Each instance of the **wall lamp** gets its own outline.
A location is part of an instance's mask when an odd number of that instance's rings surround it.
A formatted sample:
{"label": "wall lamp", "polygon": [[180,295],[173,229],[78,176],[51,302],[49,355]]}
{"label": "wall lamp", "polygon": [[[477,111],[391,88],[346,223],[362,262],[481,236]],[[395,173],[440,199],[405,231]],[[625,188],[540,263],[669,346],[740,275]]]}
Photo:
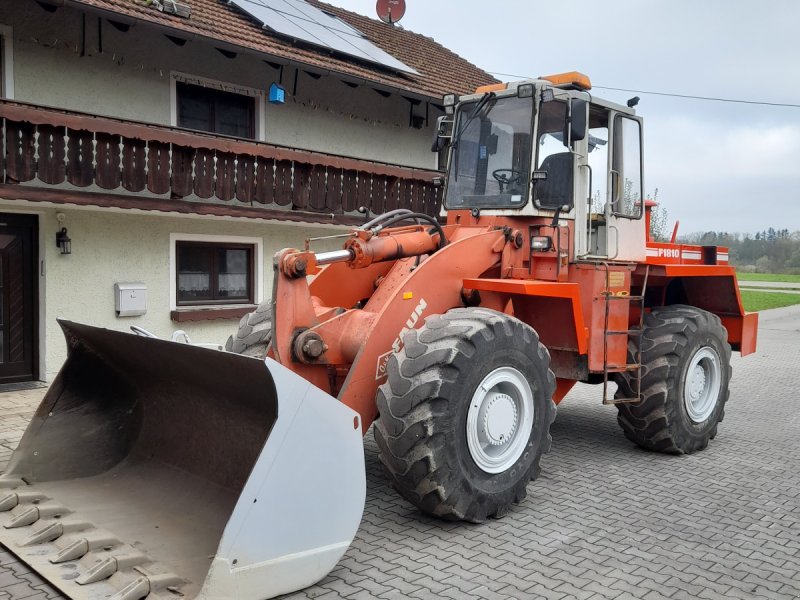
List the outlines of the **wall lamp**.
{"label": "wall lamp", "polygon": [[71,254],[71,239],[68,235],[67,228],[63,226],[66,216],[62,213],[57,213],[56,216],[58,223],[62,226],[60,230],[56,232],[56,246],[59,248],[62,255],[66,255]]}
{"label": "wall lamp", "polygon": [[71,239],[68,235],[66,227],[62,227],[56,234],[56,244],[60,249],[60,254],[65,255],[71,254]]}

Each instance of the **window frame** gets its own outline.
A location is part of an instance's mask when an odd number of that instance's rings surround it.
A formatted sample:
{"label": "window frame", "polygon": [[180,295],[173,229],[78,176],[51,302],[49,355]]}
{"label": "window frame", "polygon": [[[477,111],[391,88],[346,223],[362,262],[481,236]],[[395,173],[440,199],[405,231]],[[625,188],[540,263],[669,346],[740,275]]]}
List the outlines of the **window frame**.
{"label": "window frame", "polygon": [[[263,277],[263,239],[258,237],[227,236],[196,234],[180,234],[172,233],[170,237],[170,267],[169,271],[170,285],[170,311],[190,311],[199,309],[222,310],[235,307],[252,306],[260,304],[264,300]],[[177,260],[179,243],[188,243],[202,246],[239,248],[248,247],[252,249],[252,260],[250,265],[251,295],[249,299],[237,299],[229,301],[202,301],[187,303],[178,301],[178,265]]]}
{"label": "window frame", "polygon": [[0,97],[10,100],[15,99],[14,78],[14,64],[13,31],[12,27],[4,24],[0,24],[0,39],[2,42],[2,64],[0,64],[0,69],[2,72],[2,79],[0,82]]}
{"label": "window frame", "polygon": [[[618,218],[625,218],[631,220],[639,220],[643,218],[645,212],[644,207],[645,198],[644,185],[644,158],[643,129],[641,120],[633,116],[618,112],[612,113],[613,119],[613,129],[609,132],[609,137],[612,141],[612,147],[609,153],[609,179],[611,190],[611,194],[608,201],[611,202],[611,211],[612,215]],[[618,200],[614,200],[613,196],[614,192],[613,183],[614,176],[611,174],[619,171],[614,169],[618,151],[617,146],[617,131],[621,124],[623,119],[635,123],[638,129],[639,155],[639,172],[640,198],[638,214],[628,214],[624,212],[616,210],[615,204]],[[624,156],[619,159],[624,161]],[[625,175],[623,171],[622,175],[623,179]],[[618,173],[617,177],[621,177]],[[624,187],[624,179],[622,183]]]}
{"label": "window frame", "polygon": [[[253,101],[251,136],[251,141],[266,141],[265,131],[266,111],[266,96],[264,91],[254,88],[204,77],[173,71],[170,75],[170,126],[179,127],[179,118],[178,83],[207,88],[211,91],[225,92],[239,95],[249,98]],[[210,135],[217,135],[229,137],[225,134],[191,129],[185,129],[189,131],[197,131]]]}

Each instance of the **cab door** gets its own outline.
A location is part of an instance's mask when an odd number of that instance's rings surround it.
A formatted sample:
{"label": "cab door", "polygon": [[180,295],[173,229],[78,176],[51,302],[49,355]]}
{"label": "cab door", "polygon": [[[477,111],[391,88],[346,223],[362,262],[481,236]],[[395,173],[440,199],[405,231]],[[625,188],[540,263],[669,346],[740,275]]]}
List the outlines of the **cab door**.
{"label": "cab door", "polygon": [[642,220],[643,206],[642,147],[641,120],[634,116],[621,113],[600,105],[592,104],[589,109],[589,125],[587,138],[585,142],[585,166],[588,173],[588,191],[583,209],[578,217],[581,221],[581,236],[578,240],[577,254],[579,258],[638,262],[645,259],[645,234]]}
{"label": "cab door", "polygon": [[630,262],[644,262],[646,255],[646,238],[645,225],[642,219],[644,212],[643,153],[641,118],[612,111],[610,115],[610,158],[608,202],[606,218],[608,226],[606,251],[609,259]]}

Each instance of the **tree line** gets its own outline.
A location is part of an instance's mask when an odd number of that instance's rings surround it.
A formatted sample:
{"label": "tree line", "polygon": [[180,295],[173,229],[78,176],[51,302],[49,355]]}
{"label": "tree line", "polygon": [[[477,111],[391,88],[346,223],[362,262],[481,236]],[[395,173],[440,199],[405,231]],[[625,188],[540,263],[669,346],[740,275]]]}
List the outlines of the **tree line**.
{"label": "tree line", "polygon": [[[739,270],[745,272],[800,274],[800,230],[793,231],[787,228],[771,228],[753,233],[745,233],[718,231],[697,232],[677,237],[677,242],[699,245],[725,246],[729,248],[729,262]],[[650,229],[651,238],[657,241],[669,241],[672,231],[668,225],[668,212],[663,206],[659,205],[652,209]],[[658,188],[647,199],[658,200]]]}

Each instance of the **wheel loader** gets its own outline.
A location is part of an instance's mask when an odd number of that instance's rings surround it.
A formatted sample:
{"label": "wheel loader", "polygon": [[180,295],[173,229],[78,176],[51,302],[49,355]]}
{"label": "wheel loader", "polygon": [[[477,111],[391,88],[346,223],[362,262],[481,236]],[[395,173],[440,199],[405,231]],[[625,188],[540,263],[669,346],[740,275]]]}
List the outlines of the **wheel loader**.
{"label": "wheel loader", "polygon": [[272,299],[244,318],[223,352],[62,321],[70,354],[23,437],[0,483],[0,542],[69,597],[83,600],[262,599],[299,589],[323,578],[342,556],[357,531],[366,495],[362,436],[372,426],[386,476],[399,493],[421,511],[445,519],[479,522],[502,516],[522,500],[552,442],[549,431],[558,405],[578,381],[598,386],[598,402],[615,405],[623,434],[635,444],[653,451],[688,454],[706,448],[722,420],[729,393],[731,351],[754,353],[758,315],[745,313],[726,248],[655,242],[648,234],[651,205],[643,193],[642,122],[633,109],[591,96],[589,78],[575,72],[480,88],[472,96],[446,96],[433,149],[448,154],[440,219],[402,209],[379,215],[343,235],[340,250],[285,249],[275,254]]}

